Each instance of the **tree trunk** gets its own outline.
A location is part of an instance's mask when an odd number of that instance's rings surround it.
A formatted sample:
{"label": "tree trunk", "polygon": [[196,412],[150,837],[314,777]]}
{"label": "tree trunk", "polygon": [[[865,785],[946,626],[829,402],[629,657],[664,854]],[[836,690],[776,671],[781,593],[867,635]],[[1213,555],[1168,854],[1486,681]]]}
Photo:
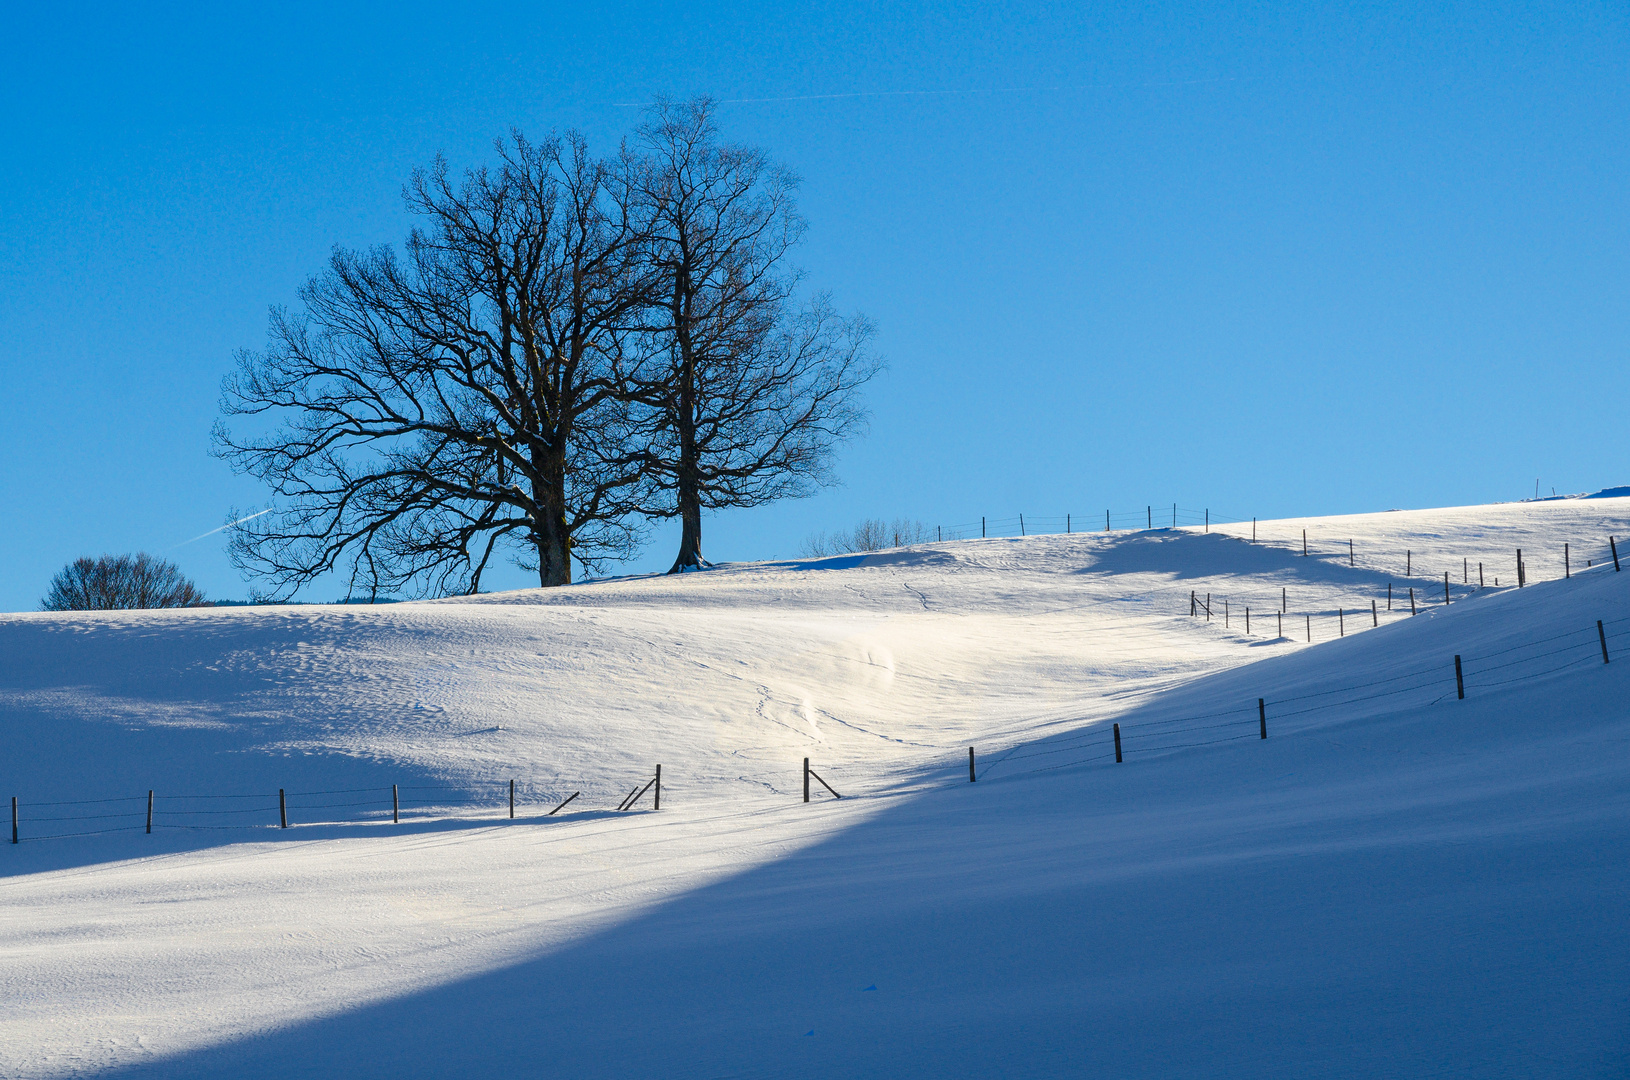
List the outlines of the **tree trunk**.
{"label": "tree trunk", "polygon": [[694,423],[688,394],[682,394],[685,404],[680,411],[680,456],[677,479],[677,504],[682,526],[682,533],[678,555],[669,573],[678,573],[690,569],[699,569],[708,565],[701,555],[701,523],[700,484]]}
{"label": "tree trunk", "polygon": [[[544,527],[537,530],[535,536],[540,586],[547,587],[571,584],[569,542],[565,536],[564,519],[559,515],[547,515],[543,523]],[[551,519],[555,527],[548,529]]]}
{"label": "tree trunk", "polygon": [[694,370],[688,322],[681,318],[678,322],[681,364],[677,421],[679,440],[679,456],[676,481],[677,507],[682,525],[682,534],[678,556],[669,573],[677,573],[707,565],[701,554],[701,519],[699,466],[696,433],[696,400]]}
{"label": "tree trunk", "polygon": [[680,517],[682,525],[682,533],[678,556],[669,573],[678,573],[690,569],[698,569],[709,564],[700,555],[701,531],[701,515],[696,483],[692,478],[688,485],[682,478],[679,489]]}
{"label": "tree trunk", "polygon": [[571,580],[570,533],[565,512],[565,470],[563,456],[548,450],[534,452],[533,460],[541,478],[534,485],[533,511],[533,537],[537,553],[540,586],[547,587],[569,584]]}
{"label": "tree trunk", "polygon": [[676,482],[676,502],[682,525],[682,535],[678,554],[669,574],[707,566],[701,555],[701,529],[700,482],[696,428],[695,356],[689,316],[692,299],[689,273],[682,264],[675,278],[671,307],[679,357],[677,406],[675,419],[679,441]]}

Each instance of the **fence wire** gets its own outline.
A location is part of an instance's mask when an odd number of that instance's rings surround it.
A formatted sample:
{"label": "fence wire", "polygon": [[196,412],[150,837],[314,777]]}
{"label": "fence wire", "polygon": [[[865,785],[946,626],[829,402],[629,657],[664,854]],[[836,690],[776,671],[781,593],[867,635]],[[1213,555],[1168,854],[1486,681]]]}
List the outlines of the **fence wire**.
{"label": "fence wire", "polygon": [[[80,800],[13,801],[14,842],[30,842],[143,830],[261,830],[283,827],[284,815],[323,810],[372,808],[374,822],[388,810],[470,806],[509,807],[512,790],[506,783],[495,798],[471,794],[469,788],[444,785],[404,785],[394,788],[381,786],[270,793],[150,794]],[[1214,708],[1191,714],[1136,721],[1121,713],[1119,757],[1209,746],[1261,736],[1261,726],[1327,710],[1421,692],[1425,706],[1461,693],[1452,661],[1349,684],[1274,697],[1236,707]],[[1465,692],[1515,685],[1608,660],[1605,653],[1624,651],[1626,616],[1586,627],[1458,658]],[[1043,743],[1019,743],[998,752],[978,771],[981,777],[1051,771],[1116,759],[1108,718],[1077,717],[1082,727]],[[22,824],[123,821],[133,824],[22,836]],[[257,800],[257,805],[198,808],[198,801]],[[372,798],[301,804],[300,799],[369,794]],[[24,811],[97,807],[93,812],[32,814]],[[1013,764],[1062,756],[1074,756],[1015,771]],[[528,783],[513,792],[531,799],[539,793]],[[145,804],[133,810],[106,812],[113,804]],[[220,823],[221,818],[239,819],[259,814],[263,821]],[[1249,728],[1236,734],[1213,735],[1237,728]]]}
{"label": "fence wire", "polygon": [[[1197,747],[1261,736],[1260,725],[1421,691],[1425,706],[1459,694],[1453,660],[1384,678],[1281,697],[1264,696],[1259,707],[1255,701],[1237,708],[1143,721],[1118,718],[1122,756]],[[1603,663],[1601,651],[1605,640],[1610,654],[1623,646],[1626,633],[1621,629],[1630,617],[1603,621],[1601,633],[1593,626],[1461,659],[1461,675],[1466,694],[1543,678],[1576,668]],[[1110,717],[1089,721],[1083,716],[1084,727],[1043,745],[1021,743],[995,755],[980,771],[981,779],[995,773],[1011,776],[1115,759]],[[1014,770],[1010,763],[1081,752],[1091,745],[1097,752],[1036,768]],[[1498,666],[1472,667],[1521,650],[1571,639],[1582,639],[1528,656],[1507,659]],[[1188,733],[1201,734],[1236,727],[1250,727],[1241,734],[1147,745],[1145,740],[1180,738]],[[1207,723],[1230,715],[1241,719]],[[1284,705],[1304,704],[1301,708],[1284,709]]]}

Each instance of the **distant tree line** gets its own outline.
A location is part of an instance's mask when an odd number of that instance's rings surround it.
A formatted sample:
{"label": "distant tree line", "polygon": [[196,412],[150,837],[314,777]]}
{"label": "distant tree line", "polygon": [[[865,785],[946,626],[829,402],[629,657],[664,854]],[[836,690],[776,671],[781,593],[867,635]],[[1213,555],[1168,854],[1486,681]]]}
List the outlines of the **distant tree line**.
{"label": "distant tree line", "polygon": [[347,574],[352,594],[475,592],[495,560],[510,558],[550,587],[571,581],[573,560],[591,572],[632,555],[650,521],[678,517],[682,533],[671,573],[703,566],[702,512],[804,495],[829,482],[833,450],[865,423],[859,389],[880,370],[866,318],[841,315],[823,293],[807,294],[787,256],[806,228],[793,203],[798,179],[757,149],[720,141],[710,102],[659,103],[612,157],[596,158],[576,133],[533,142],[518,131],[497,145],[497,161],[455,177],[443,158],[411,175],[403,197],[418,220],[401,249],[341,250],[299,291],[299,309],[273,309],[267,347],[241,353],[223,388],[223,412],[238,420],[215,428],[216,453],[271,487],[273,510],[234,526],[230,550],[236,564],[286,595],[331,571]]}

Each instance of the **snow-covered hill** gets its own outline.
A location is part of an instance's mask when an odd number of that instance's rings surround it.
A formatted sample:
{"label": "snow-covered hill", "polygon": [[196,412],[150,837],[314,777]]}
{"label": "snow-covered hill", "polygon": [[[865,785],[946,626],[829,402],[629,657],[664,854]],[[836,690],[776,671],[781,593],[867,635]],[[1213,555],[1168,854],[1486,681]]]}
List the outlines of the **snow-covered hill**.
{"label": "snow-covered hill", "polygon": [[[733,566],[681,578],[626,579],[428,604],[0,617],[1,794],[19,795],[22,833],[126,830],[9,846],[0,865],[0,1071],[7,1075],[445,1076],[491,1071],[609,1076],[932,1075],[1621,1075],[1630,1043],[1630,876],[1622,856],[1630,836],[1630,575],[1613,571],[1606,539],[1630,533],[1630,499],[1603,498],[1259,523],[1252,526],[951,542],[862,557]],[[662,762],[662,811],[613,809]],[[802,803],[804,756],[847,798]],[[276,829],[277,789],[293,794],[290,830]],[[391,824],[389,784],[404,792],[407,816]],[[142,830],[148,788],[158,795],[155,833]],[[1602,664],[1596,621],[1624,662]],[[514,778],[521,803],[513,825],[501,805]],[[981,781],[967,783],[967,747],[979,753]],[[1115,764],[1111,721],[1121,725],[1125,763]],[[1520,547],[1530,588],[1513,589]]]}

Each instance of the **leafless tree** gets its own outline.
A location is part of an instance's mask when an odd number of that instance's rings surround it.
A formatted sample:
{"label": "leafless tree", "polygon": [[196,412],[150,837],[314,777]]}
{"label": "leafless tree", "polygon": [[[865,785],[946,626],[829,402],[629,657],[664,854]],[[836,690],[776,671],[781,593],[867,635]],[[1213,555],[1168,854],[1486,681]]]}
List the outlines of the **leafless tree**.
{"label": "leafless tree", "polygon": [[877,518],[864,520],[850,531],[839,530],[830,534],[824,532],[813,534],[804,542],[804,554],[814,557],[871,552],[902,547],[927,541],[934,535],[922,522],[897,517],[892,523]]}
{"label": "leafless tree", "polygon": [[275,511],[236,526],[231,549],[238,566],[270,580],[278,597],[336,569],[349,573],[348,591],[474,593],[493,559],[507,554],[547,586],[570,582],[572,558],[591,570],[632,551],[639,473],[620,451],[633,426],[614,377],[633,313],[648,302],[651,272],[617,178],[575,135],[532,143],[517,132],[497,146],[498,162],[453,180],[444,159],[414,174],[404,193],[407,208],[424,223],[410,232],[401,258],[388,246],[361,252],[336,249],[327,268],[302,287],[300,311],[273,310],[267,349],[239,354],[238,370],[223,386],[223,412],[252,419],[248,434],[217,424],[216,452],[272,487]]}
{"label": "leafless tree", "polygon": [[171,562],[143,553],[133,555],[82,557],[69,564],[53,578],[41,608],[51,611],[173,608],[210,606],[204,595]]}
{"label": "leafless tree", "polygon": [[641,434],[625,460],[638,462],[659,496],[644,507],[653,516],[678,516],[682,525],[679,551],[670,573],[702,566],[701,514],[704,509],[753,506],[809,492],[832,479],[827,468],[835,445],[858,431],[866,419],[856,391],[881,368],[869,345],[874,330],[863,317],[842,318],[823,294],[799,307],[792,302],[799,276],[783,263],[805,227],[792,202],[798,179],[756,149],[720,143],[708,100],[685,104],[659,103],[622,155],[622,171],[640,207],[647,257],[660,276],[642,343],[641,362],[624,384],[627,396],[645,409]]}

